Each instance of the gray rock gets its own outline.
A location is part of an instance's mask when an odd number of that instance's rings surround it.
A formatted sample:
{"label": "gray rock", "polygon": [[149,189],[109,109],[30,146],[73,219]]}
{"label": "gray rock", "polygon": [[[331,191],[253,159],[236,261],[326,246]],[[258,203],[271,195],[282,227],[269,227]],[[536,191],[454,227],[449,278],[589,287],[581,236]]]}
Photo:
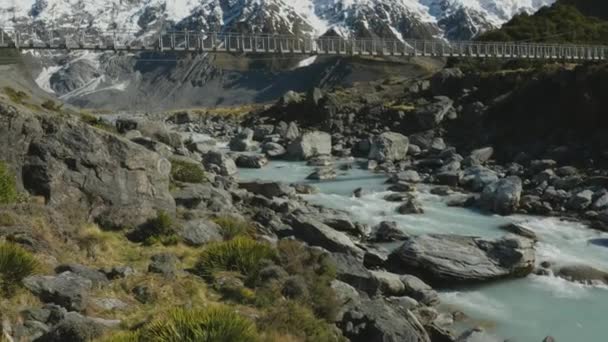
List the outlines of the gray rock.
{"label": "gray rock", "polygon": [[167,278],[175,278],[178,270],[177,267],[179,260],[174,254],[168,253],[162,253],[151,256],[151,261],[148,267],[148,271],[152,273],[156,273],[161,274]]}
{"label": "gray rock", "polygon": [[409,146],[409,141],[407,137],[401,134],[392,132],[387,132],[373,138],[368,158],[380,162],[405,160],[406,159]]}
{"label": "gray rock", "polygon": [[527,228],[520,224],[512,223],[501,226],[500,229],[501,229],[513,234],[514,234],[537,241],[539,239],[538,238],[535,232]]}
{"label": "gray rock", "polygon": [[404,232],[398,228],[397,223],[393,221],[383,221],[372,229],[373,233],[373,242],[389,242],[406,240],[409,236]]}
{"label": "gray rock", "polygon": [[254,151],[258,149],[258,145],[253,140],[254,133],[252,129],[246,128],[231,140],[229,144],[230,149],[233,151],[241,152]]}
{"label": "gray rock", "polygon": [[395,274],[385,271],[370,271],[372,275],[378,283],[381,294],[385,296],[400,296],[404,295],[405,291],[405,285],[401,280],[399,275]]}
{"label": "gray rock", "polygon": [[422,179],[417,171],[413,170],[408,170],[406,171],[400,172],[393,175],[391,177],[389,180],[390,183],[406,182],[409,183],[418,183],[422,181]]}
{"label": "gray rock", "polygon": [[412,192],[416,190],[416,189],[415,185],[409,183],[403,182],[399,182],[395,184],[394,184],[387,188],[388,191],[399,192]]}
{"label": "gray rock", "polygon": [[442,122],[447,114],[454,110],[453,106],[453,102],[450,98],[443,96],[438,96],[434,98],[435,102],[425,105],[418,107],[414,112],[414,116],[417,122],[420,129],[424,130],[433,129]]}
{"label": "gray rock", "polygon": [[82,220],[94,219],[108,228],[140,225],[156,215],[157,210],[174,211],[176,206],[169,192],[170,162],[156,153],[116,135],[92,127],[73,118],[49,114],[34,114],[15,110],[14,112],[0,111],[0,148],[2,159],[16,169],[17,184],[32,195],[45,197],[47,206],[63,210],[69,207],[71,213],[83,215]]}
{"label": "gray rock", "polygon": [[244,154],[238,156],[236,160],[236,166],[243,168],[249,168],[258,169],[264,167],[268,163],[268,159],[264,155],[252,154]]}
{"label": "gray rock", "polygon": [[178,232],[179,236],[189,245],[198,246],[206,244],[210,242],[219,241],[223,239],[221,232],[221,228],[214,222],[204,219],[199,219],[197,220],[190,220],[186,222]]}
{"label": "gray rock", "polygon": [[459,185],[462,181],[463,173],[459,171],[443,171],[435,175],[438,184],[446,185],[449,186],[454,187]]}
{"label": "gray rock", "polygon": [[307,176],[307,179],[312,180],[331,180],[336,178],[337,174],[334,168],[330,167],[325,167],[327,168],[320,168],[318,169],[314,172]]}
{"label": "gray rock", "polygon": [[173,148],[168,145],[146,137],[140,137],[136,138],[129,139],[132,141],[146,148],[151,151],[158,153],[161,157],[166,158],[170,158],[173,154]]}
{"label": "gray rock", "polygon": [[600,211],[608,208],[608,192],[601,192],[597,195],[596,193],[597,197],[590,208],[597,211]]}
{"label": "gray rock", "polygon": [[399,214],[403,215],[414,214],[420,214],[424,213],[424,210],[421,204],[412,196],[405,201],[405,203],[401,204],[396,210]]}
{"label": "gray rock", "polygon": [[295,189],[287,184],[279,182],[263,181],[253,181],[251,182],[243,182],[239,183],[239,187],[257,195],[261,195],[268,198],[281,197],[287,197],[291,196],[295,194]]}
{"label": "gray rock", "polygon": [[109,281],[105,274],[99,271],[80,264],[63,264],[55,268],[55,272],[58,274],[65,272],[70,272],[76,275],[90,280],[93,286],[100,287],[109,283]]}
{"label": "gray rock", "polygon": [[338,327],[342,330],[343,334],[349,341],[358,342],[388,341],[411,342],[431,342],[430,338],[422,325],[414,315],[408,310],[396,310],[382,299],[378,299],[368,300],[366,299],[359,302],[355,302],[349,306],[341,316],[337,323]]}
{"label": "gray rock", "polygon": [[189,209],[207,209],[215,212],[219,212],[227,210],[233,207],[231,194],[224,190],[207,183],[201,184],[188,184],[174,192],[173,196],[177,205]]}
{"label": "gray rock", "polygon": [[509,215],[515,212],[519,206],[522,190],[522,182],[520,178],[516,176],[510,176],[490,184],[485,187],[479,200],[480,206],[482,208],[501,215]]}
{"label": "gray rock", "polygon": [[583,283],[588,284],[599,284],[604,285],[608,284],[608,272],[597,269],[593,267],[582,265],[571,265],[567,266],[564,266],[553,272],[555,275],[570,281]]}
{"label": "gray rock", "polygon": [[493,154],[495,150],[491,147],[487,147],[473,150],[467,159],[465,159],[464,164],[468,166],[475,166],[484,164],[489,161]]}
{"label": "gray rock", "polygon": [[120,279],[126,278],[136,274],[136,272],[132,267],[128,266],[115,266],[109,269],[104,269],[103,272],[106,276],[107,278],[111,280]]}
{"label": "gray rock", "polygon": [[593,200],[593,195],[594,195],[593,191],[589,190],[585,190],[577,193],[568,200],[566,207],[571,210],[584,210],[588,208],[592,204]]}
{"label": "gray rock", "polygon": [[463,89],[463,79],[465,78],[465,74],[461,70],[457,68],[446,68],[433,75],[430,81],[430,88],[432,93],[436,95],[457,95],[461,93]]}
{"label": "gray rock", "polygon": [[63,320],[58,324],[52,327],[50,331],[42,336],[36,341],[47,342],[64,342],[68,341],[73,342],[86,342],[94,340],[102,336],[106,327],[101,323],[96,320],[79,314],[74,312],[68,312]]}
{"label": "gray rock", "polygon": [[91,298],[91,303],[98,308],[102,310],[111,311],[116,310],[120,310],[124,309],[128,307],[128,304],[116,298],[93,298],[92,300]]}
{"label": "gray rock", "polygon": [[400,279],[404,286],[404,294],[426,305],[433,306],[439,304],[439,297],[437,292],[431,287],[420,279],[412,275],[402,275]]}
{"label": "gray rock", "polygon": [[323,223],[339,231],[345,232],[352,235],[357,236],[367,236],[369,233],[367,226],[357,223],[353,222],[347,217],[334,216],[336,217],[330,217],[323,219]]}
{"label": "gray rock", "polygon": [[71,272],[65,272],[55,276],[31,276],[24,279],[23,283],[25,287],[44,302],[57,304],[69,310],[77,311],[81,311],[85,309],[88,303],[89,293],[93,285],[90,279],[82,277]]}
{"label": "gray rock", "polygon": [[290,122],[283,136],[284,139],[288,141],[293,141],[297,139],[300,137],[300,131],[297,124],[294,122]]}
{"label": "gray rock", "polygon": [[438,137],[434,139],[433,140],[433,141],[430,148],[431,152],[435,153],[439,153],[445,150],[447,147],[443,139],[443,138]]}
{"label": "gray rock", "polygon": [[203,156],[203,160],[205,165],[208,170],[214,170],[219,171],[216,173],[226,176],[232,176],[238,173],[238,170],[234,160],[227,156],[223,153],[216,151],[211,151],[204,155]]}
{"label": "gray rock", "polygon": [[307,165],[310,166],[322,167],[331,166],[333,162],[332,157],[327,155],[322,155],[324,156],[318,156],[310,158],[307,162]]}
{"label": "gray rock", "polygon": [[273,158],[279,158],[283,156],[287,153],[287,150],[281,145],[277,143],[273,142],[268,142],[263,145],[262,150],[268,157]]}
{"label": "gray rock", "polygon": [[[50,327],[46,324],[42,322],[34,320],[25,320],[22,324],[14,326],[12,333],[12,337],[14,341],[37,341],[40,337],[44,335],[50,331]],[[11,332],[4,330],[5,334],[9,334]],[[8,341],[12,340],[6,339]]]}
{"label": "gray rock", "polygon": [[393,252],[389,258],[392,269],[398,272],[414,274],[427,282],[440,286],[481,282],[513,277],[520,277],[528,275],[534,268],[534,244],[532,240],[511,236],[493,240],[487,240],[479,238],[450,235],[422,235],[407,239],[403,245]]}
{"label": "gray rock", "polygon": [[294,141],[287,147],[287,151],[289,158],[297,160],[306,160],[316,156],[327,155],[331,155],[332,147],[332,139],[330,134],[320,131],[306,132],[299,138]]}
{"label": "gray rock", "polygon": [[262,124],[264,125],[259,125],[255,127],[253,137],[253,139],[258,141],[262,141],[268,136],[273,134],[275,129],[276,128],[272,125]]}
{"label": "gray rock", "polygon": [[303,99],[302,95],[294,91],[290,90],[285,93],[279,100],[278,105],[282,107],[287,107],[291,105],[297,104],[303,101]]}
{"label": "gray rock", "polygon": [[469,187],[474,191],[481,191],[488,185],[495,182],[499,179],[497,173],[489,169],[482,166],[474,166],[464,170],[463,177],[460,183]]}
{"label": "gray rock", "polygon": [[305,184],[297,183],[295,184],[291,184],[297,194],[316,194],[320,192],[319,188],[315,186],[310,184]]}
{"label": "gray rock", "polygon": [[355,245],[351,239],[347,235],[332,228],[327,225],[320,222],[313,218],[293,214],[288,217],[289,222],[293,228],[295,236],[301,240],[313,246],[318,246],[326,249],[331,252],[348,253],[355,255],[362,255],[363,251]]}

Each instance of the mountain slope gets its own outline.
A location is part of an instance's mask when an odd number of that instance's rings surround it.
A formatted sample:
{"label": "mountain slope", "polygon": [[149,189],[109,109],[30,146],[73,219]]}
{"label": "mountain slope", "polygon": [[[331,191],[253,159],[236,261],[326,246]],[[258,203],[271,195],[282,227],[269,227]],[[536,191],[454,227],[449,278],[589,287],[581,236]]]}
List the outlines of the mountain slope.
{"label": "mountain slope", "polygon": [[[256,32],[301,35],[331,35],[392,38],[396,39],[444,37],[448,39],[469,39],[498,26],[519,12],[530,12],[555,0],[296,0],[74,0],[0,0],[0,21],[21,30],[40,32],[47,30],[71,34],[83,32],[90,34],[113,30],[134,32],[139,38],[152,37],[161,30],[182,30],[232,32]],[[176,57],[167,55],[128,55],[54,52],[31,54],[34,58],[33,70],[40,87],[70,102],[84,104],[92,97],[104,99],[119,93],[145,96],[158,93],[158,89],[170,89],[159,93],[160,97],[183,92],[186,87],[193,98],[201,95],[209,84],[235,84],[233,79],[225,80],[227,73],[242,80],[242,72],[233,73],[211,62],[214,58],[197,57],[189,60],[197,62],[187,65],[175,61]],[[269,65],[295,66],[298,62],[286,63],[270,60]],[[140,58],[151,61],[141,63]]]}
{"label": "mountain slope", "polygon": [[[580,12],[593,13],[591,10],[593,3],[568,0],[564,1],[560,0],[551,7],[542,8],[533,15],[521,14],[516,16],[511,20],[503,25],[500,29],[488,32],[480,36],[480,40],[499,41],[511,40],[526,41],[561,42],[604,44],[608,43],[608,22],[595,16],[587,16]],[[607,5],[597,5],[597,16],[603,15],[601,9]],[[579,9],[578,5],[583,6]]]}

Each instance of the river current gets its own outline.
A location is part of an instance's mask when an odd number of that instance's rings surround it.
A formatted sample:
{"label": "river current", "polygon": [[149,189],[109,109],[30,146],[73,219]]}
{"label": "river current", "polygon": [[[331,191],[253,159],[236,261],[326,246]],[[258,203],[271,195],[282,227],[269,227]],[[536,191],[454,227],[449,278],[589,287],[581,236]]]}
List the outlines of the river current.
{"label": "river current", "polygon": [[[595,239],[608,239],[608,234],[592,230],[578,223],[562,221],[558,218],[544,218],[520,216],[503,217],[484,214],[470,209],[447,207],[445,198],[431,194],[429,186],[419,185],[417,195],[426,213],[419,215],[400,215],[395,212],[397,204],[384,201],[383,197],[387,194],[386,176],[355,168],[348,171],[340,171],[337,179],[331,181],[311,182],[304,179],[315,169],[299,162],[273,162],[261,169],[240,169],[240,180],[269,180],[290,183],[313,183],[320,189],[320,193],[302,196],[309,202],[349,212],[354,221],[374,225],[382,221],[395,221],[409,234],[443,233],[494,238],[505,234],[498,226],[510,222],[522,222],[539,236],[539,242],[536,247],[537,262],[550,261],[560,265],[571,264],[583,264],[602,269],[608,269],[608,247],[589,243]],[[531,275],[525,278],[494,283],[477,287],[446,290],[440,292],[442,305],[464,312],[474,323],[484,328],[484,334],[478,338],[480,342],[508,341],[529,342],[539,342],[549,334],[561,342],[579,341],[584,342],[606,341],[606,332],[608,321],[608,287],[582,285],[551,276]],[[355,188],[363,188],[363,196],[357,199],[351,195]]]}

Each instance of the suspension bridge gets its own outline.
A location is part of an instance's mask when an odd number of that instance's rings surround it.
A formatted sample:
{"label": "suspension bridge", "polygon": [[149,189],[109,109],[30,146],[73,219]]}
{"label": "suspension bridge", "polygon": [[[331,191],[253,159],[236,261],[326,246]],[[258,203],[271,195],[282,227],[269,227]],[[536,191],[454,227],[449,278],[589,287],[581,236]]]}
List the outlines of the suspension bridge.
{"label": "suspension bridge", "polygon": [[63,32],[52,30],[21,30],[10,28],[0,29],[0,49],[39,50],[81,50],[127,52],[218,53],[318,55],[427,57],[493,58],[506,59],[528,59],[576,61],[595,61],[608,60],[608,46],[519,42],[498,42],[391,39],[348,38],[330,36],[316,37],[304,37],[285,35],[218,33],[208,33],[188,31],[166,32],[143,35],[137,32],[116,31],[104,32]]}

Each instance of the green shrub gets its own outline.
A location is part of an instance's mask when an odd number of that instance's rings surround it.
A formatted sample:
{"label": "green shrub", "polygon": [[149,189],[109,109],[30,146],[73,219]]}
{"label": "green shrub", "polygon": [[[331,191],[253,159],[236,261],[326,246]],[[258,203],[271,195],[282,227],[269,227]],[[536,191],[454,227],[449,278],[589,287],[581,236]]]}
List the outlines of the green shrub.
{"label": "green shrub", "polygon": [[263,265],[262,260],[276,259],[276,250],[267,244],[259,242],[247,237],[238,237],[232,240],[212,243],[206,246],[200,256],[197,264],[195,268],[196,273],[208,279],[212,279],[215,272],[228,271],[233,271],[238,272],[245,276],[249,281],[256,279],[260,270]]}
{"label": "green shrub", "polygon": [[41,104],[42,107],[48,110],[58,112],[62,110],[63,104],[57,104],[55,101],[51,100],[47,100]]}
{"label": "green shrub", "polygon": [[6,296],[12,295],[17,288],[21,285],[22,280],[35,272],[38,267],[38,263],[34,257],[28,252],[17,245],[10,243],[0,243],[0,291]]}
{"label": "green shrub", "polygon": [[326,322],[316,318],[310,309],[294,301],[287,301],[271,307],[258,323],[263,330],[274,331],[287,334],[301,338],[308,342],[334,342],[343,341],[344,339],[336,333],[332,326]]}
{"label": "green shrub", "polygon": [[170,161],[172,166],[171,175],[173,180],[186,183],[203,183],[206,179],[206,175],[204,171],[200,165],[181,160],[176,160],[174,159]]}
{"label": "green shrub", "polygon": [[4,92],[9,98],[12,101],[19,104],[23,104],[23,102],[29,98],[28,94],[22,91],[18,91],[11,87],[6,86],[8,87],[4,87]]}
{"label": "green shrub", "polygon": [[16,184],[14,176],[8,167],[5,163],[0,161],[0,204],[6,204],[16,202],[18,195],[16,188]]}
{"label": "green shrub", "polygon": [[336,294],[331,287],[331,282],[336,278],[336,271],[335,267],[331,261],[328,254],[308,247],[297,241],[284,240],[279,242],[278,249],[280,264],[288,273],[292,275],[283,287],[283,293],[289,297],[299,301],[311,308],[317,316],[332,321],[337,313],[337,309],[339,305]]}
{"label": "green shrub", "polygon": [[167,245],[176,243],[178,239],[176,233],[175,225],[172,217],[167,213],[163,211],[158,211],[156,217],[148,220],[145,224],[132,231],[128,234],[128,238],[133,241],[139,242],[143,242],[147,245],[152,245],[160,242]]}
{"label": "green shrub", "polygon": [[243,317],[230,308],[221,306],[200,309],[194,309],[190,310],[182,309],[174,309],[165,317],[149,324],[140,330],[140,334],[139,341],[154,342],[254,342],[260,339],[253,322]]}
{"label": "green shrub", "polygon": [[249,236],[256,230],[249,222],[230,216],[221,216],[214,219],[213,221],[221,227],[222,233],[224,239],[229,240],[239,236]]}

